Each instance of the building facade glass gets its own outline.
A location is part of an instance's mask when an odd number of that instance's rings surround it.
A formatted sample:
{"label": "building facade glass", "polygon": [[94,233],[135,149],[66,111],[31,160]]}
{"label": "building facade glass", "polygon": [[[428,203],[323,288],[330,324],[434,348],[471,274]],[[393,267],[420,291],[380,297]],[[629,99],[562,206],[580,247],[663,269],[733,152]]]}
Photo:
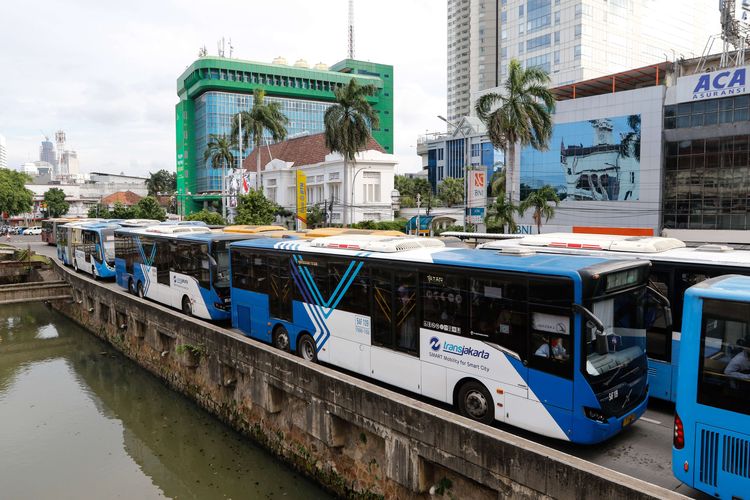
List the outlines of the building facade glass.
{"label": "building facade glass", "polygon": [[[197,162],[196,171],[196,184],[198,192],[221,192],[221,169],[203,162],[205,152],[212,135],[231,135],[232,118],[240,111],[251,111],[253,104],[253,95],[211,91],[203,94],[195,100],[195,125],[194,136]],[[293,137],[297,135],[318,133],[324,131],[323,119],[325,111],[333,104],[306,100],[274,97],[266,97],[266,103],[280,103],[282,113],[290,120],[287,126],[288,137]],[[253,149],[253,144],[243,145],[243,157],[247,157]],[[271,142],[270,134],[264,134],[264,142]],[[234,167],[239,168],[239,159]],[[239,158],[238,150],[234,157]]]}

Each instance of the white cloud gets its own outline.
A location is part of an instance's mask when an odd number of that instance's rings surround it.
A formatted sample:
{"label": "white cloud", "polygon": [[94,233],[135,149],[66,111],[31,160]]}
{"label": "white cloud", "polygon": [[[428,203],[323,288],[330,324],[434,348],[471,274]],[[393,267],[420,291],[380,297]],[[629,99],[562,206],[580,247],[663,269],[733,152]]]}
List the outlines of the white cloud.
{"label": "white cloud", "polygon": [[[0,24],[0,68],[0,132],[7,137],[10,166],[37,159],[42,132],[51,136],[58,128],[66,130],[69,145],[78,151],[83,171],[101,170],[142,174],[158,168],[174,169],[176,78],[196,59],[198,48],[205,45],[210,53],[216,53],[216,41],[223,36],[233,39],[234,57],[267,62],[280,54],[292,62],[302,57],[312,64],[322,61],[330,65],[344,58],[347,50],[347,0],[254,2],[222,0],[212,1],[158,1],[102,2],[98,0],[35,1],[4,4]],[[401,171],[414,171],[420,167],[415,148],[417,136],[427,129],[444,128],[434,116],[445,113],[446,60],[446,0],[384,0],[367,2],[356,0],[355,5],[355,44],[356,58],[394,65],[394,112],[395,152],[401,160]]]}

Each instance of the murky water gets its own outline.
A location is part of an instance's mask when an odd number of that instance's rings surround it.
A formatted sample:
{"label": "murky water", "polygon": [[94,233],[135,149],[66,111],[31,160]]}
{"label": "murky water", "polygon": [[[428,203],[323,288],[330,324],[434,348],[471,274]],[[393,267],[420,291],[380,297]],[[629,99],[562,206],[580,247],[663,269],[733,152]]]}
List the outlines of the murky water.
{"label": "murky water", "polygon": [[313,484],[287,468],[267,453],[202,410],[185,398],[169,390],[160,381],[66,318],[40,304],[28,304],[21,306],[0,306],[0,498],[54,498],[58,499],[111,498],[263,498],[304,499],[331,498]]}

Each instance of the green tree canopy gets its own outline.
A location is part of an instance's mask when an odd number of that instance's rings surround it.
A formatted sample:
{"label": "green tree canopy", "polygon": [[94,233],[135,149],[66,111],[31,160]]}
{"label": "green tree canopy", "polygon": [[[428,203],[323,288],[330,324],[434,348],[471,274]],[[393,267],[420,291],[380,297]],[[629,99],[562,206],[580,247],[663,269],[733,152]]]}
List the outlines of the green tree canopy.
{"label": "green tree canopy", "polygon": [[278,210],[278,206],[274,203],[266,198],[261,190],[250,189],[248,194],[238,196],[237,213],[235,220],[235,224],[262,225],[272,224]]}
{"label": "green tree canopy", "polygon": [[518,60],[512,58],[508,67],[508,76],[503,84],[501,93],[488,93],[479,98],[475,106],[477,114],[487,127],[487,133],[493,145],[505,151],[506,177],[506,194],[512,202],[518,202],[519,196],[515,186],[516,174],[515,155],[516,145],[525,146],[529,145],[538,150],[546,150],[552,134],[552,119],[551,114],[555,106],[554,97],[548,87],[550,80],[549,75],[543,70],[537,67],[524,68]]}
{"label": "green tree canopy", "polygon": [[519,207],[515,205],[504,196],[504,189],[497,197],[495,202],[489,208],[485,221],[489,232],[515,233],[517,229],[517,225],[515,221],[515,215],[519,213]]}
{"label": "green tree canopy", "polygon": [[192,221],[202,221],[209,225],[224,225],[227,223],[219,213],[203,209],[202,210],[191,214],[185,218],[185,220]]}
{"label": "green tree canopy", "polygon": [[[289,121],[281,110],[281,104],[277,102],[265,102],[265,91],[255,88],[253,96],[253,108],[249,111],[242,111],[234,116],[232,122],[232,137],[234,142],[239,136],[240,118],[242,127],[243,150],[248,145],[251,139],[255,150],[260,151],[264,133],[269,134],[274,142],[283,141],[287,136],[287,125]],[[260,188],[261,155],[258,153],[256,165],[256,189]]]}
{"label": "green tree canopy", "polygon": [[30,177],[23,173],[8,169],[0,168],[0,214],[4,217],[8,217],[28,212],[31,210],[33,203],[33,192],[25,188],[25,184],[31,181]]}
{"label": "green tree canopy", "polygon": [[149,196],[155,196],[159,194],[168,195],[173,195],[176,191],[176,172],[170,172],[164,169],[158,171],[153,173],[149,172],[149,177],[146,182]]}
{"label": "green tree canopy", "polygon": [[[534,208],[533,218],[540,234],[543,216],[546,222],[555,215],[555,208],[561,202],[553,186],[546,185],[541,188],[530,193],[521,203],[519,209],[520,213],[523,213],[530,208]],[[555,207],[549,205],[550,201],[554,203]]]}
{"label": "green tree canopy", "polygon": [[[135,207],[127,207],[120,202],[116,202],[113,207],[110,213],[110,218],[123,219],[130,219],[137,218]],[[99,217],[105,217],[100,215]]]}
{"label": "green tree canopy", "polygon": [[325,206],[321,206],[321,204],[316,204],[307,208],[306,220],[306,224],[308,228],[321,227],[326,221]]}
{"label": "green tree canopy", "polygon": [[50,188],[44,195],[44,201],[46,205],[46,215],[53,218],[60,217],[68,212],[70,204],[65,200],[65,194],[63,190],[59,188]]}
{"label": "green tree canopy", "polygon": [[450,177],[446,177],[438,187],[438,194],[441,200],[449,207],[454,205],[463,203],[464,197],[464,180]]}
{"label": "green tree canopy", "polygon": [[108,207],[105,204],[98,203],[87,210],[87,216],[90,218],[116,218],[111,215]]}
{"label": "green tree canopy", "polygon": [[379,117],[367,99],[378,91],[374,85],[360,85],[352,78],[347,85],[335,89],[336,103],[327,109],[324,116],[324,122],[326,146],[330,151],[340,153],[344,160],[344,214],[343,221],[345,225],[350,222],[347,217],[349,213],[346,207],[352,203],[349,199],[350,185],[348,163],[355,161],[356,153],[366,147],[370,134],[370,127],[379,127]]}
{"label": "green tree canopy", "polygon": [[133,208],[135,213],[135,218],[148,219],[153,219],[163,221],[166,219],[166,213],[165,209],[161,207],[156,199],[152,196],[143,197]]}

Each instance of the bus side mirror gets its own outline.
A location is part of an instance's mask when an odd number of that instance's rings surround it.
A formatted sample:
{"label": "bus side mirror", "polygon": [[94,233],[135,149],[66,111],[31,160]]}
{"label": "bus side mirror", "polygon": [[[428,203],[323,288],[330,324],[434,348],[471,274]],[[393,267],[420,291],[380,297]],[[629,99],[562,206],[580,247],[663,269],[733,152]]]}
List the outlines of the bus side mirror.
{"label": "bus side mirror", "polygon": [[597,335],[595,342],[595,347],[596,353],[600,355],[604,355],[608,353],[608,344],[606,335]]}
{"label": "bus side mirror", "polygon": [[665,322],[666,323],[665,327],[670,330],[672,329],[673,321],[671,307],[670,303],[667,297],[662,294],[655,288],[650,285],[646,287],[647,292],[652,296],[655,302],[662,306],[664,314]]}

